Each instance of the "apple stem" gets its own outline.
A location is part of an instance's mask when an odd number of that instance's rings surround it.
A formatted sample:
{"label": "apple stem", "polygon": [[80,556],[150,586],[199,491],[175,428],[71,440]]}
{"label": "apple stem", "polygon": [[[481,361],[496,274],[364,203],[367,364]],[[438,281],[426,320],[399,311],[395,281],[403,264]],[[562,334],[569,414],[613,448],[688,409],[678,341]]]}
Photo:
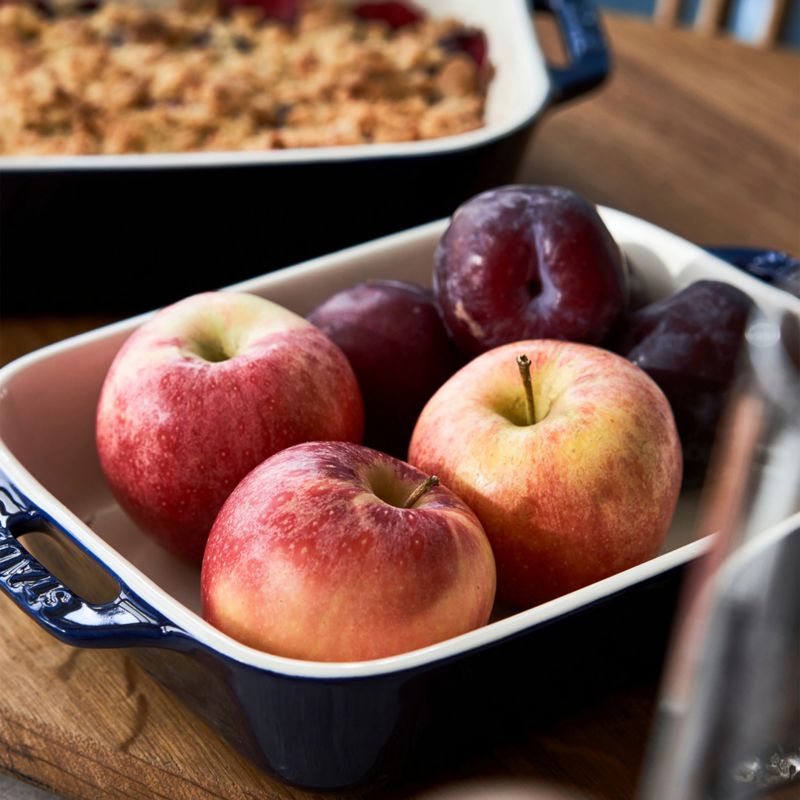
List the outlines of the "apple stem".
{"label": "apple stem", "polygon": [[432,475],[414,489],[405,502],[403,508],[412,508],[420,498],[431,489],[440,484],[439,477]]}
{"label": "apple stem", "polygon": [[535,410],[530,370],[531,363],[527,355],[523,355],[517,356],[516,360],[523,383],[525,391],[527,418],[527,424],[532,426],[535,422]]}

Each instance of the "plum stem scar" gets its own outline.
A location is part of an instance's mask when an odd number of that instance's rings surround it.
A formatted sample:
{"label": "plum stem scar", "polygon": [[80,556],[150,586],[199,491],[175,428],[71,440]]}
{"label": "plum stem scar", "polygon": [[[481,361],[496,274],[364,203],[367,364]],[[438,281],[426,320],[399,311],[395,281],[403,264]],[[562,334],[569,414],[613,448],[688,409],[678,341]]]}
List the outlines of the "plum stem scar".
{"label": "plum stem scar", "polygon": [[527,355],[523,355],[517,356],[516,360],[522,380],[525,392],[527,419],[527,424],[532,425],[535,421],[535,410],[530,371],[531,363]]}
{"label": "plum stem scar", "polygon": [[405,502],[402,508],[410,508],[426,493],[431,489],[439,484],[440,482],[437,476],[432,475],[414,489]]}

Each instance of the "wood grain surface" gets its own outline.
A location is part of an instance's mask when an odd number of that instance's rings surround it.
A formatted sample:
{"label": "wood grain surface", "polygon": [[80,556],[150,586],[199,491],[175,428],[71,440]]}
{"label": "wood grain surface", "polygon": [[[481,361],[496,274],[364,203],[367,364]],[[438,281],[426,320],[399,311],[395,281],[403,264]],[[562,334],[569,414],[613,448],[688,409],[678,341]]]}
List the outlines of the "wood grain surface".
{"label": "wood grain surface", "polygon": [[[616,60],[614,78],[600,91],[547,117],[533,141],[518,179],[570,186],[592,200],[636,214],[694,241],[710,244],[746,244],[779,247],[800,255],[800,153],[800,56],[784,52],[755,50],[727,41],[609,15],[607,25]],[[121,651],[74,650],[55,641],[0,596],[0,769],[70,798],[304,798],[313,796],[271,781],[223,745],[211,731]],[[498,781],[511,782],[527,797],[534,797],[534,786],[543,781],[595,800],[626,800],[635,794],[658,688],[653,682],[608,694],[586,707],[529,730],[525,736],[423,778],[414,777],[381,793],[382,797],[409,797],[461,783],[485,789],[485,797],[497,796]],[[28,315],[0,320],[0,359],[3,363],[40,346],[110,321],[107,317],[40,317]],[[545,32],[552,48],[552,31]]]}
{"label": "wood grain surface", "polygon": [[699,244],[737,244],[778,248],[800,256],[800,54],[787,51],[761,51],[721,37],[709,38],[685,30],[656,27],[634,19],[608,17],[608,29],[617,68],[609,84],[596,95],[557,112],[541,126],[520,177],[525,181],[561,184],[580,192],[591,200],[632,213]]}

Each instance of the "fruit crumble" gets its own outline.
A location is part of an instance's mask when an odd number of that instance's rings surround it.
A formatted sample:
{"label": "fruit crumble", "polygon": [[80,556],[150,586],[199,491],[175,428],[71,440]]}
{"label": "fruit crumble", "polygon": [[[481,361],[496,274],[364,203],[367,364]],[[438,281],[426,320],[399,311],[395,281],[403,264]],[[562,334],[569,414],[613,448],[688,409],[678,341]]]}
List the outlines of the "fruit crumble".
{"label": "fruit crumble", "polygon": [[100,154],[252,150],[412,141],[453,135],[482,127],[489,73],[484,34],[453,19],[434,19],[401,3],[365,3],[349,5],[331,0],[308,0],[299,3],[250,0],[221,7],[198,0],[146,8],[116,1],[93,8],[84,3],[56,13],[53,5],[0,2],[0,155]]}

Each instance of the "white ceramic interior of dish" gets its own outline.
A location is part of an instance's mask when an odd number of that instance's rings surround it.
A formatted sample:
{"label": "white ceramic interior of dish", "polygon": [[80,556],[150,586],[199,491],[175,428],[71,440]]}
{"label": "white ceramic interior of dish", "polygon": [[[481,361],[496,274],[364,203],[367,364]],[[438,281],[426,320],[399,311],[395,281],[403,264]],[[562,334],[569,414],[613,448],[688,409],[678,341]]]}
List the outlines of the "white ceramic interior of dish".
{"label": "white ceramic interior of dish", "polygon": [[486,124],[483,128],[462,134],[423,141],[334,147],[300,148],[252,152],[55,156],[0,156],[0,169],[101,168],[144,166],[181,166],[328,161],[419,155],[471,148],[501,137],[531,121],[543,107],[550,91],[546,65],[525,0],[414,0],[431,17],[454,17],[485,32],[488,45],[488,57],[494,69],[487,97]]}
{"label": "white ceramic interior of dish", "polygon": [[[502,618],[481,629],[417,651],[375,661],[346,664],[324,664],[281,658],[242,645],[201,620],[199,612],[199,570],[179,562],[138,531],[114,502],[100,470],[94,442],[94,415],[101,385],[110,362],[123,341],[147,314],[55,344],[26,356],[0,370],[0,466],[26,495],[36,502],[137,594],[197,639],[238,660],[274,671],[318,677],[358,676],[405,668],[470,650],[548,620],[622,590],[631,590],[644,580],[690,560],[707,549],[709,538],[695,541],[696,496],[683,496],[661,555],[641,565],[527,611]],[[336,291],[368,278],[406,279],[430,286],[433,251],[448,222],[444,219],[230,287],[259,294],[303,314]],[[601,208],[602,216],[621,247],[647,280],[651,294],[659,297],[702,277],[724,280],[748,292],[766,312],[800,314],[800,301],[751,278],[674,235],[621,212]]]}

